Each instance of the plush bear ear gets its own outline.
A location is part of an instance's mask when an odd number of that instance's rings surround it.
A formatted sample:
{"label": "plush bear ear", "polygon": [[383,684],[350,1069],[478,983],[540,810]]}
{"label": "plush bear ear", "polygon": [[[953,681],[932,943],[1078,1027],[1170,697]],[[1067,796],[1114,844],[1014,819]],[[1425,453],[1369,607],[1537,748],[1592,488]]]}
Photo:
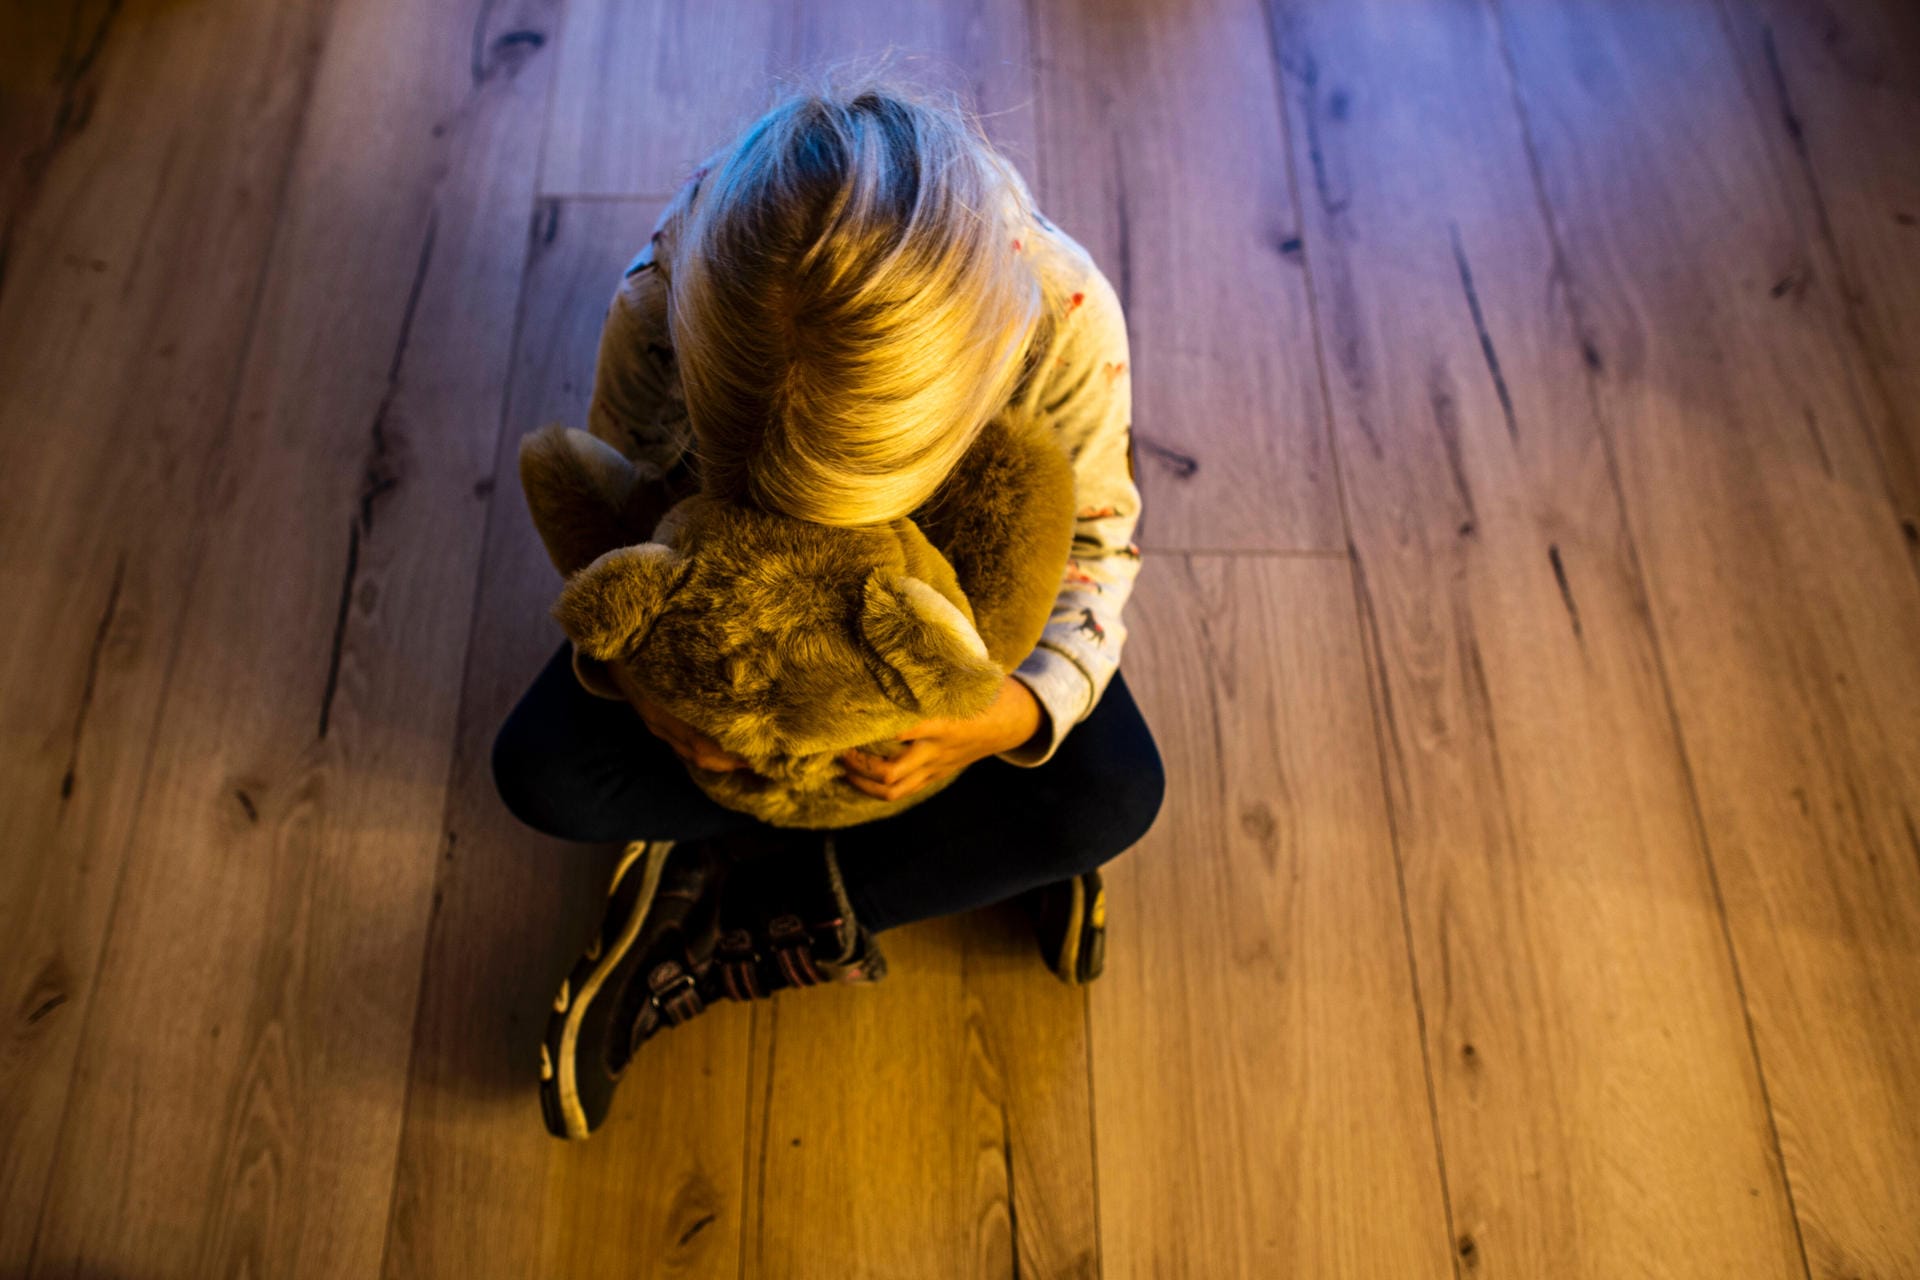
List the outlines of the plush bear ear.
{"label": "plush bear ear", "polygon": [[925,717],[958,718],[979,714],[992,704],[1004,677],[999,667],[992,662],[977,630],[958,607],[921,579],[875,569],[866,579],[860,628],[864,638],[879,660],[879,673],[890,700]]}
{"label": "plush bear ear", "polygon": [[552,425],[524,437],[519,447],[519,470],[523,489],[535,526],[554,564],[563,576],[575,573],[610,549],[645,539],[648,531],[631,529],[626,513],[637,478],[634,466],[613,447],[583,431]]}
{"label": "plush bear ear", "polygon": [[552,612],[566,633],[584,655],[604,662],[622,659],[640,648],[675,589],[685,577],[688,562],[660,543],[648,543],[609,551],[569,578]]}

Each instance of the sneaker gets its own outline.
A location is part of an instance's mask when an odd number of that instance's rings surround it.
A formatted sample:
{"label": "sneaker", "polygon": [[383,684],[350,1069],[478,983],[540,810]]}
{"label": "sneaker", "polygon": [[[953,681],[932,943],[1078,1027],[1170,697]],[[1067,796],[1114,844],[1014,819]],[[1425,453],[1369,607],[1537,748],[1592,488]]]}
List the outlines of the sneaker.
{"label": "sneaker", "polygon": [[733,999],[758,998],[774,990],[836,982],[876,981],[885,976],[887,963],[876,939],[858,922],[842,882],[831,836],[796,839],[792,844],[740,865],[734,888],[722,911],[722,930],[715,956],[720,994]]}
{"label": "sneaker", "polygon": [[[547,1127],[556,1137],[585,1139],[605,1118],[614,1088],[631,1055],[631,1012],[624,1010],[636,988],[651,997],[651,987],[633,980],[642,969],[658,969],[672,953],[698,949],[701,931],[711,932],[712,911],[702,909],[715,895],[725,868],[715,849],[705,842],[638,841],[629,843],[618,862],[608,890],[608,906],[599,930],[558,990],[541,1050],[540,1097]],[[684,1010],[685,1002],[668,990],[662,1003]]]}
{"label": "sneaker", "polygon": [[1065,983],[1080,985],[1095,980],[1103,970],[1106,935],[1104,881],[1097,870],[1035,889],[1027,895],[1026,904],[1046,966]]}
{"label": "sneaker", "polygon": [[886,974],[885,958],[874,938],[856,922],[839,879],[830,841],[823,847],[789,834],[756,833],[736,840],[682,844],[636,842],[628,847],[615,871],[603,927],[559,990],[542,1049],[540,1094],[547,1127],[555,1136],[583,1140],[605,1120],[615,1087],[640,1045],[667,1028],[683,1024],[717,1001],[767,998],[779,990],[839,981],[875,981]]}

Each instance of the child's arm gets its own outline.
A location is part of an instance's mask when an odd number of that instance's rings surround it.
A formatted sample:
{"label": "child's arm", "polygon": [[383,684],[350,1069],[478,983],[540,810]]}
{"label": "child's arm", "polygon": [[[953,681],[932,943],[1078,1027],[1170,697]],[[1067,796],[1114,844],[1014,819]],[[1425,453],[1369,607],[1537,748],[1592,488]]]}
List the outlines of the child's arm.
{"label": "child's arm", "polygon": [[1121,615],[1139,568],[1139,552],[1131,540],[1139,517],[1140,496],[1133,477],[1130,448],[1131,402],[1128,338],[1119,301],[1109,282],[1094,268],[1069,306],[1051,361],[1053,377],[1040,379],[1039,411],[1051,422],[1073,461],[1078,509],[1073,548],[1052,613],[1037,648],[1013,674],[1034,693],[1050,721],[1030,744],[999,755],[1011,764],[1034,767],[1050,758],[1070,728],[1092,711],[1117,669],[1127,633]]}
{"label": "child's arm", "polygon": [[660,505],[654,517],[699,488],[690,453],[692,439],[667,323],[667,281],[664,266],[654,258],[664,239],[671,236],[700,178],[696,174],[660,214],[647,245],[633,258],[607,311],[600,340],[587,429],[635,462],[657,489]]}
{"label": "child's arm", "polygon": [[[643,473],[639,482],[646,494],[631,508],[632,524],[650,529],[676,503],[699,488],[691,457],[692,435],[670,344],[665,270],[654,254],[672,234],[700,178],[696,173],[661,213],[647,244],[630,263],[608,309],[600,338],[588,418],[589,433],[620,451]],[[590,693],[618,701],[626,696],[613,673],[575,648],[573,664],[576,676]]]}

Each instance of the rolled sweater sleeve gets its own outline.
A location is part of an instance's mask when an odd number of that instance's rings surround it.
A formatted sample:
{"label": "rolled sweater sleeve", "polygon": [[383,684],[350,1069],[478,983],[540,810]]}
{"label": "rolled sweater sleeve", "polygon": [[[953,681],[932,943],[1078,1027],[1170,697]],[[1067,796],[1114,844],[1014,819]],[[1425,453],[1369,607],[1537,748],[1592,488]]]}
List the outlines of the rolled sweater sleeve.
{"label": "rolled sweater sleeve", "polygon": [[1131,460],[1131,394],[1128,341],[1121,306],[1114,289],[1088,258],[1083,282],[1066,300],[1067,313],[1048,367],[1052,376],[1037,380],[1036,407],[1053,426],[1073,462],[1077,510],[1071,556],[1063,570],[1060,590],[1038,645],[1013,673],[1044,707],[1049,723],[1035,740],[998,757],[1016,766],[1036,767],[1052,757],[1069,731],[1094,709],[1118,667],[1127,632],[1121,616],[1139,570],[1140,552],[1132,541],[1141,508]]}

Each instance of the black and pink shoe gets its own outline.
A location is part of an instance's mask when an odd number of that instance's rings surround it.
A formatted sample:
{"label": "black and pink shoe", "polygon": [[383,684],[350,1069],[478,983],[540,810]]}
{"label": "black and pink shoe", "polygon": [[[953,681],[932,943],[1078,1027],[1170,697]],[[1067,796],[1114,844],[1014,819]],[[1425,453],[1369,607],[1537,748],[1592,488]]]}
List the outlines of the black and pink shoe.
{"label": "black and pink shoe", "polygon": [[635,843],[624,852],[610,888],[608,911],[597,936],[560,989],[542,1048],[540,1095],[547,1126],[555,1136],[581,1140],[598,1128],[610,1109],[612,1094],[639,1046],[660,1032],[690,1020],[716,1001],[766,998],[781,989],[841,981],[874,981],[885,975],[885,958],[871,935],[858,925],[840,882],[830,842],[793,833],[759,834],[727,842]]}
{"label": "black and pink shoe", "polygon": [[[725,861],[710,843],[630,842],[618,862],[608,890],[608,906],[598,931],[558,990],[541,1050],[540,1097],[548,1129],[558,1137],[586,1138],[603,1121],[630,1052],[631,1003],[636,992],[649,992],[646,976],[671,958],[711,948],[718,888],[725,875]],[[687,1004],[668,991],[662,1000],[684,1011]]]}

